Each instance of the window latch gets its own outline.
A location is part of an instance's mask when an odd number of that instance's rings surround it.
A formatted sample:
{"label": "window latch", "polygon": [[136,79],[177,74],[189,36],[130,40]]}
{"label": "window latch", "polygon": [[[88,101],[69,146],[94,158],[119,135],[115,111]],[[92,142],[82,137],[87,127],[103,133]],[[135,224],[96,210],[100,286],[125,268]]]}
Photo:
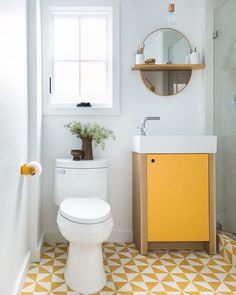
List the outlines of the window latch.
{"label": "window latch", "polygon": [[91,103],[89,102],[82,102],[80,103],[79,103],[75,106],[78,107],[91,107]]}

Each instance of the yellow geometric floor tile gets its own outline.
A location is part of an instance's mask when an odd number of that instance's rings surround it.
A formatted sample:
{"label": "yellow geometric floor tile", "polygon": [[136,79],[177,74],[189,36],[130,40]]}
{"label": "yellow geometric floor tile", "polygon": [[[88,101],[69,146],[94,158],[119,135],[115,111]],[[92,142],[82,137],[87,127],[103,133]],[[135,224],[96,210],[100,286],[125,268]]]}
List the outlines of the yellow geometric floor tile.
{"label": "yellow geometric floor tile", "polygon": [[236,267],[236,242],[233,238],[231,233],[223,232],[218,232],[218,241],[220,254],[223,256],[226,261]]}
{"label": "yellow geometric floor tile", "polygon": [[[187,294],[236,294],[236,268],[231,265],[220,255],[210,256],[202,251],[174,250],[168,251],[160,250],[151,252],[146,256],[140,255],[136,249],[133,243],[120,244],[118,243],[104,243],[103,248],[105,269],[107,274],[107,284],[97,295],[117,295],[121,294],[130,295],[136,295],[168,294],[172,295]],[[78,295],[78,293],[71,290],[66,284],[64,280],[64,274],[68,249],[67,244],[58,243],[54,245],[45,244],[43,250],[40,262],[31,264],[28,271],[22,291],[22,295]]]}

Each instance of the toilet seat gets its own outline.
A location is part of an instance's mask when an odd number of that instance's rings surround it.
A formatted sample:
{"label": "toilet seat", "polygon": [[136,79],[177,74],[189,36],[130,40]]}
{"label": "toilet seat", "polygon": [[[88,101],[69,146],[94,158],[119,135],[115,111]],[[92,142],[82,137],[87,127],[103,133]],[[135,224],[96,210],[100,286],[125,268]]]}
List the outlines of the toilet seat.
{"label": "toilet seat", "polygon": [[95,224],[103,222],[107,220],[111,215],[111,208],[109,204],[103,200],[98,198],[68,198],[63,201],[60,205],[59,212],[62,216],[70,221],[77,223],[84,224]]}

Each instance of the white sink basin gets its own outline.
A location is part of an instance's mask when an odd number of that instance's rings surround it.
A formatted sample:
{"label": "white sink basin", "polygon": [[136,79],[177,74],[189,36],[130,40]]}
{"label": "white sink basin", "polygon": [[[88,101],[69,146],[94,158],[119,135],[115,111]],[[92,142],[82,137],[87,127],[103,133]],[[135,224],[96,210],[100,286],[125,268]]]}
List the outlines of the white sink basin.
{"label": "white sink basin", "polygon": [[181,135],[173,136],[165,135],[167,136],[133,136],[133,151],[139,153],[145,154],[156,153],[204,153],[215,154],[217,151],[217,137],[215,136],[200,135],[200,136],[196,135],[190,136]]}

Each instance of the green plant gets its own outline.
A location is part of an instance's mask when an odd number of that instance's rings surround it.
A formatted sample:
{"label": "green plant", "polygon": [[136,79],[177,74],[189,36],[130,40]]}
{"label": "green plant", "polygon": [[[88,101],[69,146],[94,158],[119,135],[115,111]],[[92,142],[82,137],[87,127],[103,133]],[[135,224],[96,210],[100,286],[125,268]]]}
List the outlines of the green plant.
{"label": "green plant", "polygon": [[83,140],[86,139],[94,140],[94,141],[96,145],[100,145],[103,150],[105,149],[105,141],[111,138],[115,141],[115,136],[113,130],[107,128],[96,123],[92,123],[84,124],[78,121],[74,121],[65,125],[64,127],[68,128],[70,132]]}

